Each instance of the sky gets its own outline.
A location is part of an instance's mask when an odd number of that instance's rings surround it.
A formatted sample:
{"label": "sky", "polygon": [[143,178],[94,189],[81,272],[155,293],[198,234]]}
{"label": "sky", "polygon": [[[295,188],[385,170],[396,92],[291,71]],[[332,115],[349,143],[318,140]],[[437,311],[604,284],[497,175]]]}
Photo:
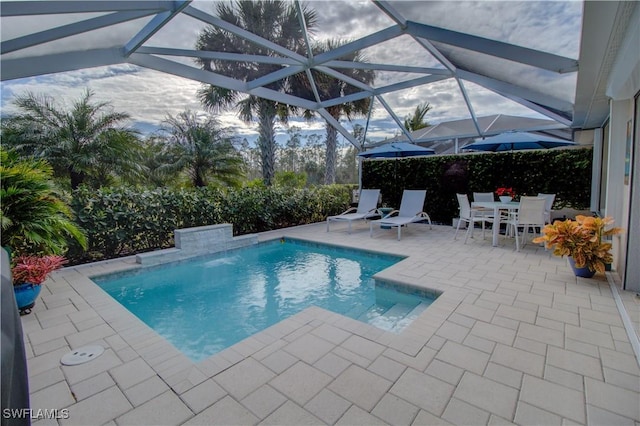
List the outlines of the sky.
{"label": "sky", "polygon": [[[116,111],[129,113],[132,119],[131,124],[145,134],[155,131],[168,115],[175,115],[187,109],[205,112],[195,95],[201,83],[129,64],[95,68],[1,82],[2,115],[16,113],[12,101],[15,96],[30,92],[52,96],[61,106],[69,105],[88,88],[95,93],[93,100],[110,102]],[[575,1],[500,1],[456,2],[390,1],[391,6],[409,20],[540,50],[576,59],[579,51],[582,3]],[[315,40],[335,39],[354,40],[391,26],[395,23],[371,1],[311,1],[306,4],[317,11],[318,20],[311,34]],[[470,116],[456,79],[447,80],[387,94],[382,97],[401,120],[412,112],[419,103],[428,102],[433,106],[426,119],[432,124]],[[539,89],[572,102],[575,89],[575,74],[558,75],[502,60],[489,63],[467,51],[452,51],[472,66],[494,67],[503,79]],[[407,34],[362,51],[369,62],[443,68],[440,64]],[[477,117],[499,113],[539,118],[546,118],[537,113],[470,82],[463,82]],[[191,49],[205,24],[186,16],[177,16],[145,45]],[[93,36],[104,46],[120,44],[135,33],[139,20],[116,28],[99,30],[90,35],[76,36],[32,48],[30,52],[64,50],[69,43],[90,43]],[[78,18],[57,16],[53,17],[19,17],[8,25],[3,20],[2,41],[34,31],[41,31],[65,20],[70,21]],[[368,127],[367,138],[375,141],[394,136],[398,131],[397,125],[382,105],[376,102]],[[242,122],[234,110],[217,114],[220,121],[237,136],[253,142],[257,136],[257,124]],[[304,134],[316,133],[324,134],[325,122],[318,117],[310,122],[293,117],[288,124],[300,127]],[[378,87],[416,77],[415,75],[393,72],[378,72],[374,86]],[[194,7],[210,13],[214,12],[215,2],[202,0],[192,3]],[[364,117],[352,121],[340,120],[344,127],[351,131],[353,124],[368,125]],[[278,124],[278,142],[286,141],[286,125]]]}

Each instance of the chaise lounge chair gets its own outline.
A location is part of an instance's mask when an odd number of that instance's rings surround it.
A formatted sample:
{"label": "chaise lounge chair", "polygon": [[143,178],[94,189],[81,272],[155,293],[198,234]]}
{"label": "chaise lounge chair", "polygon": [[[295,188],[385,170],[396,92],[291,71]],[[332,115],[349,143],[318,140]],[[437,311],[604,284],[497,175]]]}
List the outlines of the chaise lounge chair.
{"label": "chaise lounge chair", "polygon": [[380,189],[363,189],[361,192],[357,209],[353,207],[344,212],[339,215],[331,216],[327,217],[327,232],[329,232],[329,228],[330,222],[335,221],[348,222],[348,233],[351,233],[352,222],[358,220],[365,220],[371,217],[378,216],[381,214],[377,211],[377,205],[380,193]]}
{"label": "chaise lounge chair", "polygon": [[[401,227],[412,223],[427,220],[430,226],[432,225],[429,215],[423,211],[422,212],[426,195],[426,190],[404,190],[400,208],[401,209],[393,211],[381,219],[370,222],[370,236],[373,237],[373,223],[378,224],[382,227],[398,227],[398,235],[397,239],[401,240]],[[395,216],[391,215],[398,214]]]}

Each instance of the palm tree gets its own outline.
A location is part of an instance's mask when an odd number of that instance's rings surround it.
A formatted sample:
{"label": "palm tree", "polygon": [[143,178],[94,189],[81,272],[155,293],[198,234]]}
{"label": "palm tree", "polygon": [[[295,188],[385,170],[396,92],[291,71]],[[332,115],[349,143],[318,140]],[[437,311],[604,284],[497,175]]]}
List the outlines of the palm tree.
{"label": "palm tree", "polygon": [[1,205],[0,220],[2,232],[1,237],[2,246],[10,247],[14,253],[26,252],[47,254],[51,253],[60,254],[66,249],[68,238],[75,239],[82,247],[86,249],[86,237],[73,222],[70,208],[58,195],[52,183],[53,171],[51,167],[45,160],[28,158],[22,159],[14,152],[0,148],[0,201]]}
{"label": "palm tree", "polygon": [[203,187],[208,185],[212,180],[226,185],[237,185],[243,174],[243,162],[241,157],[234,147],[225,129],[221,128],[217,120],[213,118],[199,119],[196,113],[189,111],[185,111],[175,116],[168,116],[165,123],[170,134],[169,143],[163,156],[168,161],[157,169],[161,171],[176,172],[186,171],[194,187]]}
{"label": "palm tree", "polygon": [[[334,77],[313,70],[312,74],[321,99],[330,99],[342,97],[362,90]],[[327,122],[326,127],[326,164],[324,184],[335,184],[337,157],[336,153],[337,143],[337,129]],[[369,112],[371,99],[366,98],[361,100],[344,103],[326,108],[328,113],[335,119],[339,121],[342,116],[346,116],[349,120],[356,115],[365,115]],[[369,85],[375,81],[375,74],[374,70],[358,69],[341,69],[342,74]],[[333,50],[346,42],[338,40],[331,40],[314,45],[314,54]],[[342,60],[358,62],[365,62],[366,60],[360,51],[355,51],[338,59]]]}
{"label": "palm tree", "polygon": [[57,106],[52,98],[44,95],[36,95],[30,92],[15,99],[15,104],[22,112],[10,118],[3,123],[3,141],[14,148],[19,154],[46,159],[51,165],[56,175],[69,177],[71,189],[76,189],[80,184],[88,182],[92,176],[95,182],[103,182],[104,172],[123,175],[134,173],[139,169],[137,159],[139,143],[136,131],[119,126],[130,117],[127,113],[112,112],[108,102],[91,103],[93,92],[87,89],[79,100],[67,111]]}
{"label": "palm tree", "polygon": [[[222,20],[226,21],[286,48],[301,54],[304,50],[304,36],[294,4],[275,0],[262,1],[238,1],[234,3],[220,2],[216,8],[217,14]],[[275,120],[279,116],[284,122],[291,108],[277,102],[215,86],[209,85],[199,90],[198,95],[204,105],[214,111],[234,107],[238,108],[240,118],[248,122],[256,115],[259,123],[259,136],[257,143],[261,151],[262,174],[265,184],[271,185],[275,170]],[[203,29],[196,44],[196,49],[209,51],[230,52],[266,56],[275,56],[270,49],[250,42],[236,35],[214,26]],[[200,58],[197,62],[203,69],[244,81],[250,81],[281,69],[280,65],[251,62],[242,62]],[[316,20],[316,12],[303,7],[303,13],[308,29],[314,27]],[[287,79],[282,79],[265,86],[271,90],[284,91],[289,85]]]}
{"label": "palm tree", "polygon": [[137,183],[141,184],[146,187],[153,188],[166,187],[171,185],[175,180],[175,174],[166,171],[162,171],[161,167],[169,162],[167,152],[168,136],[157,133],[147,136],[141,143],[141,157],[140,161],[143,171]]}
{"label": "palm tree", "polygon": [[419,104],[414,111],[413,115],[407,115],[405,118],[404,125],[405,129],[411,132],[424,128],[431,126],[425,119],[425,115],[433,108],[427,101],[423,104]]}

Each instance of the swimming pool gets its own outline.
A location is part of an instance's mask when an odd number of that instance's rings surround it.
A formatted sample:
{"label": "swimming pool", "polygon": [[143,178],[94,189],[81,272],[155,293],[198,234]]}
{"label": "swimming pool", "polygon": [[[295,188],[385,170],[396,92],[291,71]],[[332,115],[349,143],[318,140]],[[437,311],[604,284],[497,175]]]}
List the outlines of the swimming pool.
{"label": "swimming pool", "polygon": [[123,273],[94,277],[94,281],[110,295],[194,361],[202,360],[310,306],[315,305],[376,326],[389,331],[400,331],[430,305],[434,298],[399,291],[375,283],[371,276],[403,259],[399,257],[290,240],[277,240],[250,247],[221,253],[201,258]]}

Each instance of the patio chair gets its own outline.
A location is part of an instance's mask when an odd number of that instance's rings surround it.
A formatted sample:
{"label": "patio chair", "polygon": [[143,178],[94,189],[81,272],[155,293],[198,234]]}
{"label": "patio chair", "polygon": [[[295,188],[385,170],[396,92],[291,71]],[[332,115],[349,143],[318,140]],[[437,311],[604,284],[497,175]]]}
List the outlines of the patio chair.
{"label": "patio chair", "polygon": [[432,230],[432,224],[429,215],[423,211],[424,203],[426,195],[426,190],[404,190],[399,210],[394,210],[387,215],[380,219],[370,222],[370,237],[373,237],[373,223],[378,224],[382,227],[390,228],[397,227],[398,231],[397,239],[401,240],[401,228],[411,223],[427,220]]}
{"label": "patio chair", "polygon": [[518,211],[510,213],[507,223],[507,228],[511,230],[515,236],[516,242],[516,251],[520,250],[519,233],[519,229],[523,228],[522,240],[523,238],[523,246],[526,245],[526,236],[529,229],[533,229],[533,233],[536,234],[536,228],[542,228],[545,224],[544,212],[546,199],[545,198],[521,196]]}
{"label": "patio chair", "polygon": [[351,234],[352,222],[358,220],[365,220],[371,217],[378,216],[380,215],[377,210],[377,206],[380,193],[380,189],[364,189],[360,192],[358,207],[352,207],[339,215],[331,216],[327,217],[327,232],[329,232],[330,222],[334,221],[339,222],[348,222],[348,233]]}
{"label": "patio chair", "polygon": [[550,217],[552,207],[556,196],[556,194],[552,194],[538,193],[537,197],[546,199],[545,200],[545,222],[546,224],[551,223],[551,215]]}
{"label": "patio chair", "polygon": [[473,195],[473,201],[478,202],[493,202],[495,201],[493,192],[474,192]]}
{"label": "patio chair", "polygon": [[466,222],[467,226],[467,230],[465,238],[465,245],[470,234],[472,239],[475,223],[482,223],[482,237],[485,238],[485,223],[493,223],[493,216],[485,216],[486,210],[472,209],[466,194],[456,194],[458,200],[460,212],[456,229],[454,236],[454,241],[457,237],[457,234],[460,228],[462,222]]}
{"label": "patio chair", "polygon": [[[493,192],[473,192],[473,202],[493,202],[495,201]],[[476,214],[481,214],[490,218],[494,217],[493,216],[493,209],[485,208],[480,208],[476,207],[474,208],[478,213]]]}

